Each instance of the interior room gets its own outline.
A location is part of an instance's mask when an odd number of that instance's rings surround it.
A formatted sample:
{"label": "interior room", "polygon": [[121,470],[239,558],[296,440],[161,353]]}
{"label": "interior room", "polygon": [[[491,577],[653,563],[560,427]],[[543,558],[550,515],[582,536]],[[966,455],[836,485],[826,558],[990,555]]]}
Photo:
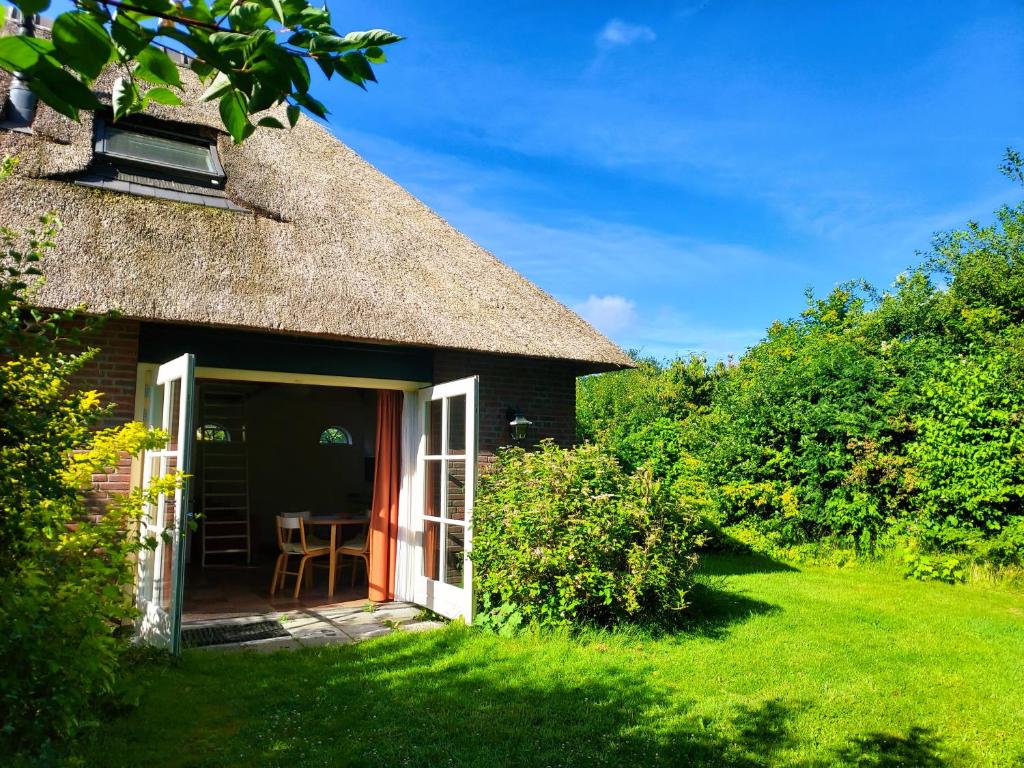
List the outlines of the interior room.
{"label": "interior room", "polygon": [[317,517],[344,518],[346,523],[335,528],[337,545],[349,544],[358,549],[366,539],[372,498],[376,436],[376,390],[368,389],[202,379],[196,381],[194,474],[190,487],[197,525],[188,535],[184,612],[186,621],[367,599],[367,576],[363,559],[338,551],[335,593],[328,596],[328,555],[309,558],[297,600],[294,595],[301,553],[288,556],[276,593],[271,597],[271,586],[282,551],[281,540],[301,545],[298,529],[279,529],[279,516],[302,519],[308,549],[314,550],[330,540],[331,527],[318,522]]}

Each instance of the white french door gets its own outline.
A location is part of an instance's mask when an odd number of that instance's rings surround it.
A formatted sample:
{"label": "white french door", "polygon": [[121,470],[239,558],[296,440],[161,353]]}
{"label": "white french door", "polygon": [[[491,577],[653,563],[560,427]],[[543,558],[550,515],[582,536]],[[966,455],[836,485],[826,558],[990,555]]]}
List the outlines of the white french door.
{"label": "white french door", "polygon": [[473,621],[472,565],[469,556],[472,540],[472,513],[477,474],[478,378],[474,376],[420,390],[418,396],[418,426],[419,444],[417,449],[412,530],[414,559],[413,596],[415,602],[443,616]]}
{"label": "white french door", "polygon": [[[137,599],[140,612],[136,633],[141,641],[167,648],[176,655],[180,650],[181,607],[184,579],[184,541],[191,512],[187,478],[172,494],[161,494],[145,510],[140,528],[142,539],[155,539],[156,549],[140,551],[137,584]],[[165,449],[146,451],[143,457],[143,488],[147,488],[151,480],[179,471],[188,475],[192,472],[193,425],[192,418],[195,362],[193,354],[186,354],[158,367],[154,381],[146,384],[145,425],[163,429],[170,437]]]}

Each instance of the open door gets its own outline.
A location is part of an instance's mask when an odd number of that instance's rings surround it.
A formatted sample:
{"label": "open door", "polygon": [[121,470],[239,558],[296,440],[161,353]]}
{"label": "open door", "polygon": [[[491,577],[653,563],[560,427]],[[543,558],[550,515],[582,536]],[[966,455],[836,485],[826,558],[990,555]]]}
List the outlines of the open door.
{"label": "open door", "polygon": [[478,377],[470,377],[420,390],[418,397],[419,441],[416,462],[416,492],[412,520],[414,548],[414,601],[443,616],[473,621],[472,564],[467,556],[471,550],[473,504],[477,473]]}
{"label": "open door", "polygon": [[[191,515],[187,476],[184,484],[171,495],[162,494],[146,509],[140,528],[142,538],[152,537],[158,542],[155,549],[140,551],[137,582],[139,615],[137,633],[141,641],[169,649],[174,654],[179,653],[182,596],[184,579],[184,550],[186,527]],[[195,361],[193,354],[186,354],[159,367],[154,381],[148,383],[146,389],[145,421],[147,426],[163,429],[171,437],[164,450],[145,451],[143,458],[143,487],[147,487],[152,479],[179,471],[188,475],[192,472],[192,455],[193,437],[192,412]]]}

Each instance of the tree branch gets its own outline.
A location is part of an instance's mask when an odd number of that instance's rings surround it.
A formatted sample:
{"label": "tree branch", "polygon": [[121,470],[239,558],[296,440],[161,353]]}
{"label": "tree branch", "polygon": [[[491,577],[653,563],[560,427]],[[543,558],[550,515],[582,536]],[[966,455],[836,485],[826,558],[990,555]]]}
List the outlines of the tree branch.
{"label": "tree branch", "polygon": [[119,9],[178,23],[184,26],[191,26],[221,32],[234,32],[234,30],[222,27],[216,24],[165,13],[132,5],[121,0],[99,0],[105,5],[109,5]]}

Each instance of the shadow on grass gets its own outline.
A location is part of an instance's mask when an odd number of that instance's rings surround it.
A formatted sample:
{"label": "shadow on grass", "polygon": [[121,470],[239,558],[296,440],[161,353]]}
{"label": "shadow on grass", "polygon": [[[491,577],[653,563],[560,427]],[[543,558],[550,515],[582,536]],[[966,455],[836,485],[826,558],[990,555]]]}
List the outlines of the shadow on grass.
{"label": "shadow on grass", "polygon": [[761,554],[755,553],[746,553],[740,554],[711,552],[702,555],[699,571],[709,575],[723,576],[767,573],[800,572],[795,567]]}
{"label": "shadow on grass", "polygon": [[845,746],[836,752],[834,764],[856,768],[943,768],[950,764],[940,756],[940,741],[931,729],[915,726],[909,729],[906,736],[897,736],[889,734],[873,733],[854,738]]}
{"label": "shadow on grass", "polygon": [[809,705],[777,699],[729,708],[711,718],[646,669],[644,663],[622,664],[618,657],[578,656],[569,645],[520,644],[455,628],[421,635],[397,635],[363,644],[268,655],[192,653],[179,668],[157,678],[140,711],[105,725],[102,741],[83,763],[92,766],[132,764],[137,757],[152,766],[285,766],[289,765],[440,766],[715,766],[719,768],[824,768],[829,765],[856,768],[943,768],[936,738],[924,728],[912,728],[906,737],[872,734],[852,739],[840,749],[808,757],[814,748],[794,721]]}
{"label": "shadow on grass", "polygon": [[698,579],[688,594],[689,605],[680,624],[679,631],[685,635],[696,635],[720,639],[725,637],[732,626],[748,620],[756,616],[778,613],[782,610],[779,606],[757,599],[729,589],[723,578],[699,574]]}

